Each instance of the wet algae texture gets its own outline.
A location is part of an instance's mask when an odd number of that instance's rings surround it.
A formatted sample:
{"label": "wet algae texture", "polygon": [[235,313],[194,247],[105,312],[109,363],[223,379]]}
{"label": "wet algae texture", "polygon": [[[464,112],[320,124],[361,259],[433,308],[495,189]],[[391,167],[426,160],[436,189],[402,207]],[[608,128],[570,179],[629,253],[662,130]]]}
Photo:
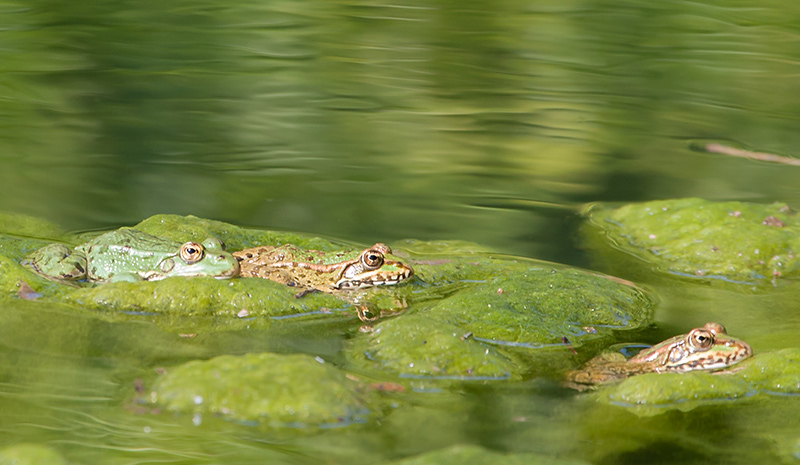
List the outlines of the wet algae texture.
{"label": "wet algae texture", "polygon": [[233,421],[273,427],[330,427],[365,422],[375,402],[371,391],[348,377],[343,372],[320,359],[305,355],[285,355],[263,353],[238,356],[224,355],[205,361],[193,361],[170,369],[155,382],[150,399],[151,403],[168,411],[182,413],[220,416]]}
{"label": "wet algae texture", "polygon": [[[639,328],[648,322],[651,302],[641,290],[612,280],[607,277],[572,269],[536,266],[527,261],[483,263],[477,267],[481,276],[467,276],[472,281],[482,281],[442,299],[422,305],[411,314],[377,323],[372,332],[357,335],[351,342],[347,354],[352,362],[362,367],[386,371],[405,377],[476,379],[516,379],[528,371],[541,372],[555,370],[567,360],[568,344],[573,347],[606,343],[614,337],[612,328],[619,330]],[[419,266],[421,276],[439,275],[447,283],[447,272],[429,273],[425,266]],[[470,258],[464,256],[454,272],[464,273]]]}
{"label": "wet algae texture", "polygon": [[800,216],[786,204],[776,203],[765,205],[740,202],[713,202],[696,198],[656,201],[627,205],[617,208],[596,204],[585,211],[589,226],[620,250],[638,256],[659,270],[690,277],[713,278],[742,283],[760,283],[800,277],[800,233]]}

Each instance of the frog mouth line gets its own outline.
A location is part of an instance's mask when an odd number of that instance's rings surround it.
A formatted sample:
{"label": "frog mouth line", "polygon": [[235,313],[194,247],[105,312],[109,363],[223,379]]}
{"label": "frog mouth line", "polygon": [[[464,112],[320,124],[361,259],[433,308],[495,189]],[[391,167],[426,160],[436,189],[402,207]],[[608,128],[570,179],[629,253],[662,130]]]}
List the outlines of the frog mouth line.
{"label": "frog mouth line", "polygon": [[400,271],[391,273],[379,272],[367,273],[363,278],[357,279],[343,279],[337,282],[333,286],[335,289],[344,290],[364,288],[377,286],[394,285],[406,280],[414,274],[412,268],[404,268]]}

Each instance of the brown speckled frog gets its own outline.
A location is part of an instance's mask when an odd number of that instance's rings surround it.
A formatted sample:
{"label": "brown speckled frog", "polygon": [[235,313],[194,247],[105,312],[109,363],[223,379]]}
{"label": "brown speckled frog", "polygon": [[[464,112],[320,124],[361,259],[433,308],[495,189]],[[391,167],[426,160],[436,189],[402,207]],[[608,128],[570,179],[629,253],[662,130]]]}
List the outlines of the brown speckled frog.
{"label": "brown speckled frog", "polygon": [[721,324],[709,322],[700,328],[696,328],[686,334],[673,337],[642,351],[628,360],[620,353],[602,354],[588,361],[584,367],[567,374],[568,386],[580,390],[588,389],[594,385],[614,381],[641,374],[650,373],[686,372],[696,370],[718,370],[731,366],[753,355],[752,348],[745,342],[729,337]]}
{"label": "brown speckled frog", "polygon": [[[389,258],[392,252],[386,244],[377,243],[362,251],[347,251],[325,252],[314,250],[306,250],[290,244],[279,246],[261,246],[234,252],[233,256],[239,261],[241,277],[256,277],[268,279],[285,285],[299,288],[298,297],[313,291],[320,291],[336,295],[348,300],[348,291],[364,288],[398,284],[412,277],[414,273],[413,269],[402,261]],[[363,307],[359,312],[359,316],[366,320],[371,319],[364,316]]]}

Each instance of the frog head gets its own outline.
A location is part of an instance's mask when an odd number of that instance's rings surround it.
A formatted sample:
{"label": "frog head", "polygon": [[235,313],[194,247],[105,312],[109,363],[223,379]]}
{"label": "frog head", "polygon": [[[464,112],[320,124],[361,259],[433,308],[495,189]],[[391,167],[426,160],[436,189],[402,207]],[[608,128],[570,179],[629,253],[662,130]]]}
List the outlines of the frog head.
{"label": "frog head", "polygon": [[165,255],[155,268],[139,274],[142,280],[156,280],[176,276],[211,276],[222,279],[238,276],[239,272],[239,262],[229,253],[225,251],[222,242],[215,238],[210,238],[201,243],[190,241],[182,244],[176,254]]}

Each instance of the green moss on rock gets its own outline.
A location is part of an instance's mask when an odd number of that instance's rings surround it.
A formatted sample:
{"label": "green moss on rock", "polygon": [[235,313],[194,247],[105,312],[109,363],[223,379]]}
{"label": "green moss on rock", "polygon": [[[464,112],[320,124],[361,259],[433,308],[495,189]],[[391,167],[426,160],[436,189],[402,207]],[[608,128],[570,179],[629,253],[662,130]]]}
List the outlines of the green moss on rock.
{"label": "green moss on rock", "polygon": [[337,368],[306,355],[283,355],[263,353],[238,356],[225,355],[204,361],[193,361],[170,369],[155,381],[151,402],[169,411],[187,414],[212,414],[231,420],[275,427],[295,427],[344,426],[352,423],[365,421],[370,412],[370,399],[357,382],[349,379]]}
{"label": "green moss on rock", "polygon": [[800,276],[800,217],[785,204],[760,205],[741,202],[712,202],[695,198],[635,203],[612,210],[596,204],[587,213],[593,225],[600,229],[610,242],[622,250],[634,254],[655,265],[657,269],[685,276],[712,278],[751,283],[784,278],[796,278]]}

